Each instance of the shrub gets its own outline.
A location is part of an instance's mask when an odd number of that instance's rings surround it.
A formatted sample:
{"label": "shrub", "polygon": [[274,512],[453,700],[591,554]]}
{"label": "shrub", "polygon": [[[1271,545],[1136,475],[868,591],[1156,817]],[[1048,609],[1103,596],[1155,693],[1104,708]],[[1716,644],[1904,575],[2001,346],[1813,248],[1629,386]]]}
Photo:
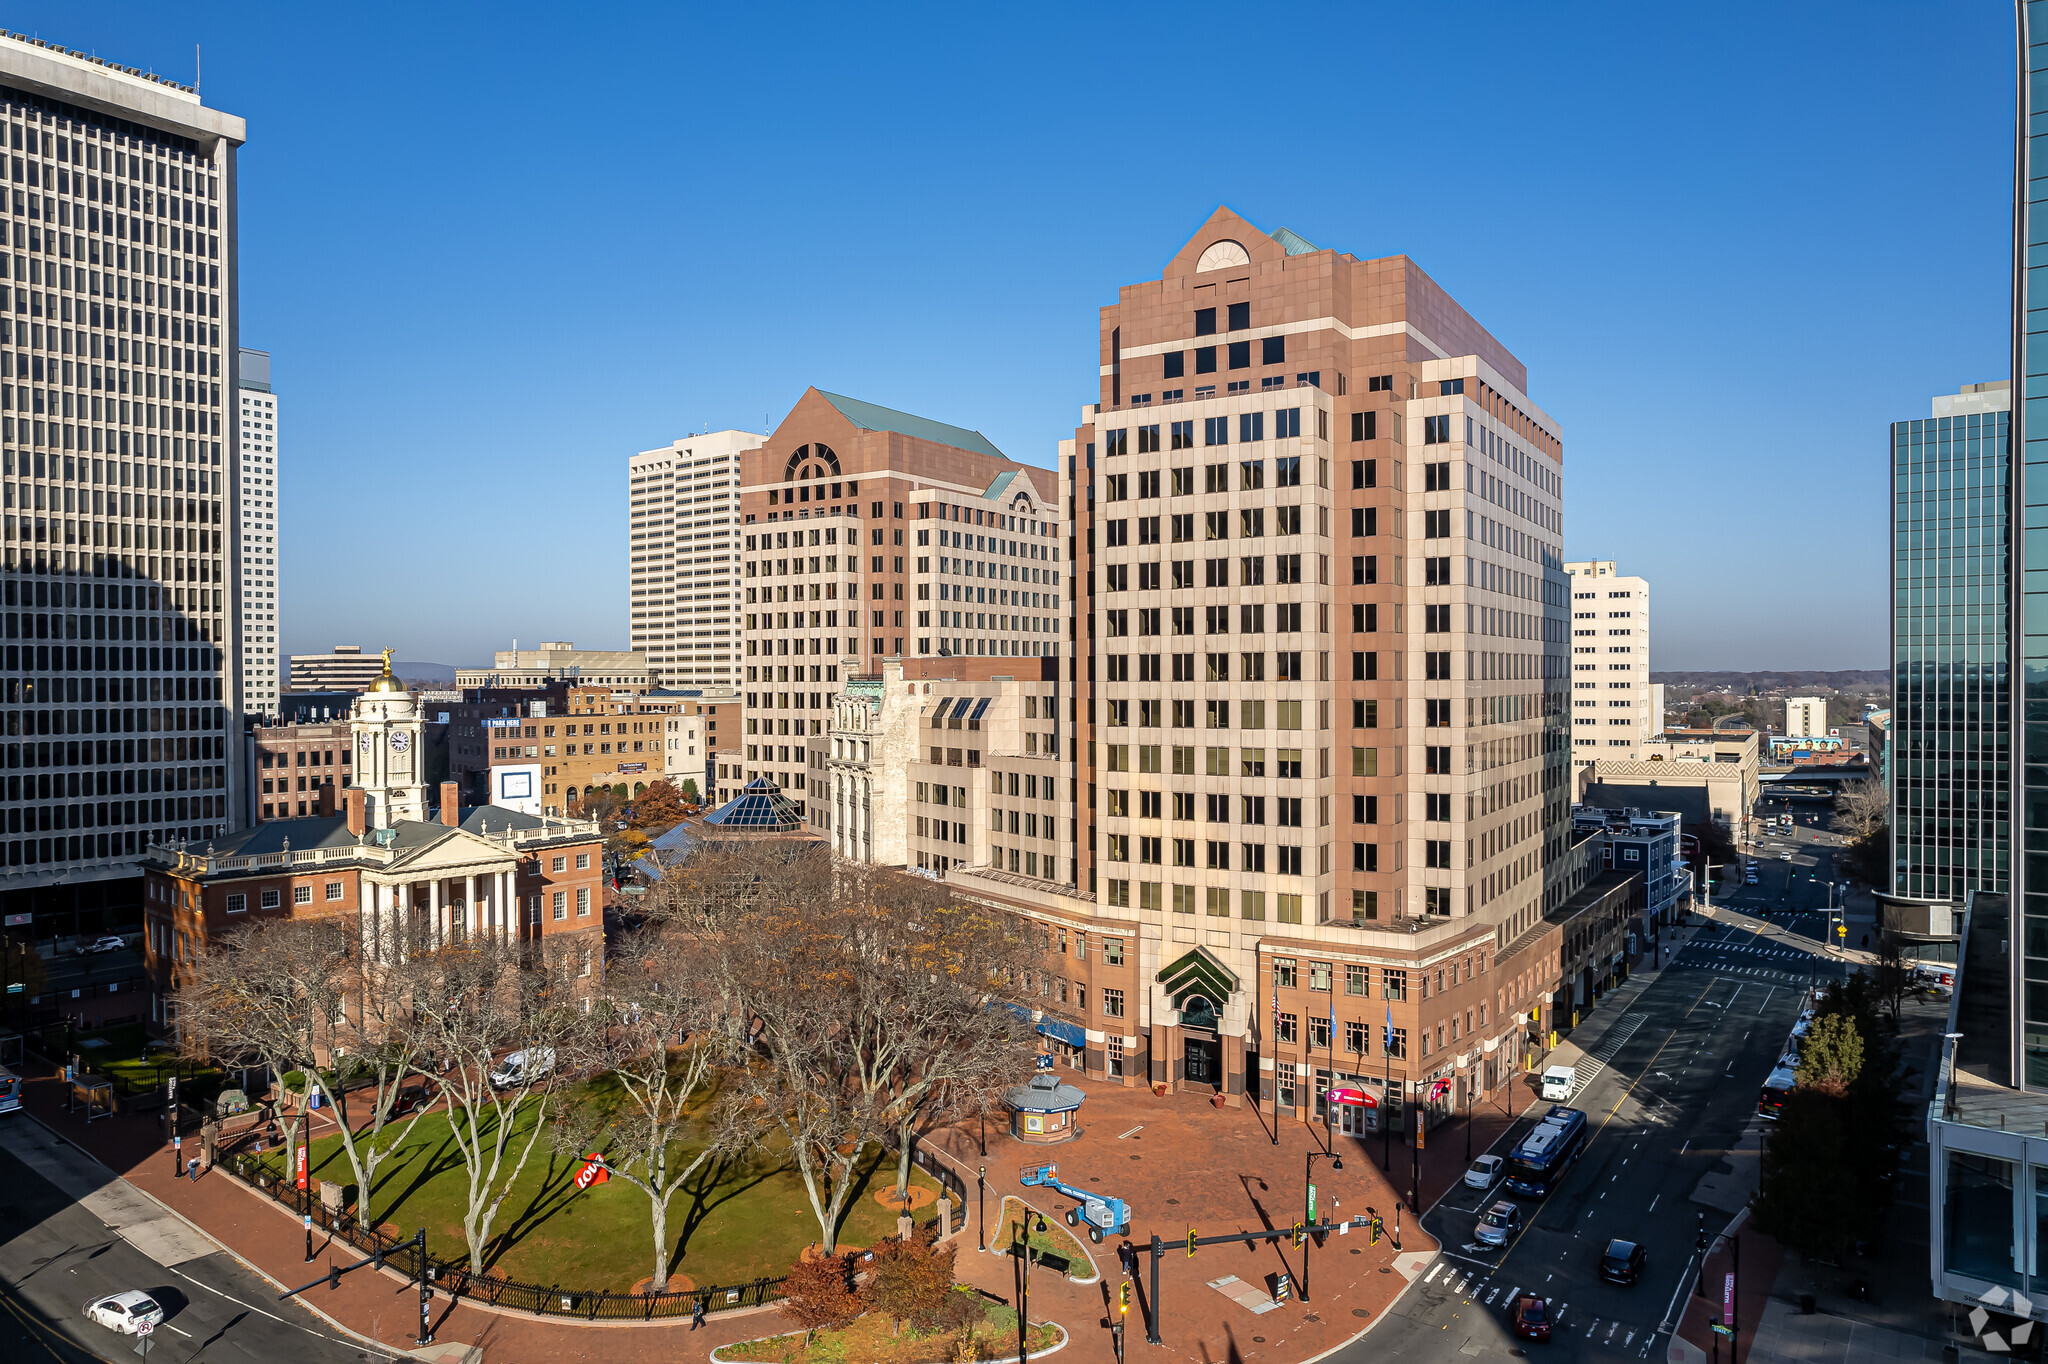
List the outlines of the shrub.
{"label": "shrub", "polygon": [[801,1258],[790,1268],[783,1284],[784,1302],[782,1312],[807,1331],[844,1326],[858,1316],[863,1306],[851,1287],[851,1259],[843,1254],[812,1259]]}
{"label": "shrub", "polygon": [[936,1250],[918,1240],[890,1240],[872,1247],[873,1265],[860,1295],[869,1308],[927,1333],[940,1327],[953,1297],[955,1250],[950,1246]]}

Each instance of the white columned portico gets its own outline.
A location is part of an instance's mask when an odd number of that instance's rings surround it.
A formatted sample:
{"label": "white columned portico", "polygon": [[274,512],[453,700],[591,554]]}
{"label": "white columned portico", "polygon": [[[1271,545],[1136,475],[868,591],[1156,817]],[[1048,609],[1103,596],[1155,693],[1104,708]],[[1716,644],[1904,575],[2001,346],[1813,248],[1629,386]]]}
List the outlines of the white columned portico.
{"label": "white columned portico", "polygon": [[438,943],[445,940],[442,923],[443,905],[443,882],[437,878],[429,882],[429,933],[433,941]]}
{"label": "white columned portico", "polygon": [[477,895],[477,876],[472,873],[463,877],[464,891],[464,916],[466,929],[477,923],[475,911]]}

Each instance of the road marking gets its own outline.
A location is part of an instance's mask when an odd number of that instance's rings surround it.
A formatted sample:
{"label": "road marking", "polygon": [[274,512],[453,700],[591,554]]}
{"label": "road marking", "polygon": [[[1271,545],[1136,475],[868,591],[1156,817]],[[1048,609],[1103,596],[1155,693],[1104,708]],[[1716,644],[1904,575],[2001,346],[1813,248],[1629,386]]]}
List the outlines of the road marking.
{"label": "road marking", "polygon": [[1118,1140],[1126,1139],[1143,1130],[1143,1124],[1134,1127],[1128,1131],[1119,1135]]}
{"label": "road marking", "polygon": [[1624,1339],[1624,1350],[1632,1343],[1634,1336],[1637,1332],[1632,1328]]}
{"label": "road marking", "polygon": [[1501,1291],[1497,1286],[1486,1298],[1486,1305],[1491,1306],[1499,1295]]}
{"label": "road marking", "polygon": [[1658,1195],[1654,1196],[1652,1202],[1646,1211],[1653,1212],[1657,1203],[1661,1198],[1661,1191]]}
{"label": "road marking", "polygon": [[190,1334],[168,1323],[164,1323],[166,1329],[173,1331],[187,1338],[191,1338]]}
{"label": "road marking", "polygon": [[1432,1283],[1437,1274],[1445,1267],[1441,1262],[1432,1267],[1429,1273],[1425,1278],[1423,1282],[1426,1284]]}

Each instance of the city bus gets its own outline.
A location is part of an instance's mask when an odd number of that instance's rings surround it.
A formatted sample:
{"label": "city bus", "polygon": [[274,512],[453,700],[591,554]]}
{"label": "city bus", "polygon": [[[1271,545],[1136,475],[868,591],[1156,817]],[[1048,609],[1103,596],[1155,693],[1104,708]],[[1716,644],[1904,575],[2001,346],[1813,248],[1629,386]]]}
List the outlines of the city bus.
{"label": "city bus", "polygon": [[1555,1104],[1540,1122],[1514,1149],[1510,1156],[1505,1186],[1510,1193],[1526,1197],[1543,1198],[1556,1188],[1582,1151],[1587,1139],[1587,1122],[1585,1112]]}
{"label": "city bus", "polygon": [[1760,1089],[1757,1111],[1761,1117],[1775,1121],[1781,1116],[1782,1106],[1785,1098],[1796,1085],[1796,1072],[1791,1068],[1782,1064],[1772,1071]]}

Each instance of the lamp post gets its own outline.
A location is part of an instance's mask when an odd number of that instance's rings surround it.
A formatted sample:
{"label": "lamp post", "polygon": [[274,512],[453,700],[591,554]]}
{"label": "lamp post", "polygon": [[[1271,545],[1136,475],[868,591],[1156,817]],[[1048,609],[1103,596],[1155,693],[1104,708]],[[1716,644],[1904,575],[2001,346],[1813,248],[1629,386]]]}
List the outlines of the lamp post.
{"label": "lamp post", "polygon": [[1304,1190],[1305,1230],[1302,1248],[1301,1301],[1309,1302],[1309,1253],[1316,1223],[1313,1194],[1312,1175],[1314,1162],[1321,1157],[1331,1160],[1333,1170],[1343,1171],[1342,1155],[1311,1150],[1305,1153]]}
{"label": "lamp post", "polygon": [[978,1253],[985,1253],[987,1248],[986,1239],[985,1206],[986,1168],[983,1164],[978,1169],[977,1193],[978,1201],[977,1229],[978,1233]]}
{"label": "lamp post", "polygon": [[[1019,1360],[1028,1358],[1028,1303],[1029,1283],[1033,1251],[1030,1240],[1031,1224],[1031,1215],[1027,1212],[1020,1216],[1020,1232],[1022,1236],[1023,1264],[1018,1318],[1019,1328]],[[1036,1231],[1041,1234],[1046,1233],[1047,1227],[1043,1214],[1038,1214],[1036,1221]]]}

